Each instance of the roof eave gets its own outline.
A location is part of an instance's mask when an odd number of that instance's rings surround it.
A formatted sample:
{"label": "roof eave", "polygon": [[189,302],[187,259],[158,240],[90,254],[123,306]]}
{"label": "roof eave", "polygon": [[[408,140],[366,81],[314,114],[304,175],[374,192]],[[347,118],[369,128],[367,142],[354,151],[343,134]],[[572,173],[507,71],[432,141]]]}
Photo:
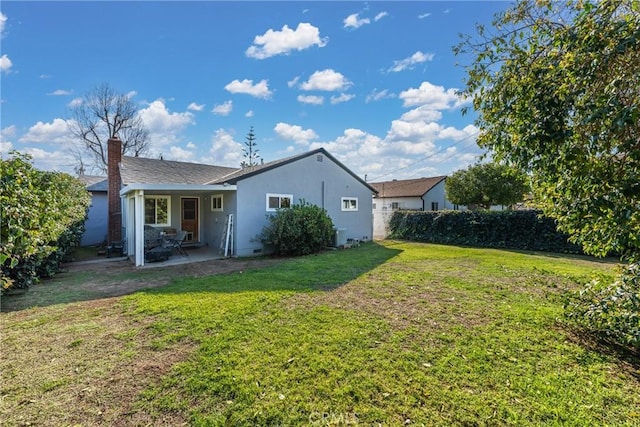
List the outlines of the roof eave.
{"label": "roof eave", "polygon": [[238,188],[234,185],[226,184],[213,185],[191,184],[151,184],[133,183],[128,185],[127,185],[120,190],[120,196],[124,196],[130,192],[142,190],[143,191],[204,191],[208,192],[215,191],[224,191],[235,190]]}

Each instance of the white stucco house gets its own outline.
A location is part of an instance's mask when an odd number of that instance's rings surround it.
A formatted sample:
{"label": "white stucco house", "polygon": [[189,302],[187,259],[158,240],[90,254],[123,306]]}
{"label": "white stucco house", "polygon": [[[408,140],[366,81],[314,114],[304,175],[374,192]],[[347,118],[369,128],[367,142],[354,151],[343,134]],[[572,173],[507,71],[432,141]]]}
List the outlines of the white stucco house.
{"label": "white stucco house", "polygon": [[446,176],[438,176],[403,180],[394,180],[370,184],[378,192],[373,197],[374,233],[374,239],[386,239],[388,222],[394,210],[414,210],[427,211],[450,210],[465,210],[466,207],[453,204],[446,198],[445,185]]}
{"label": "white stucco house", "polygon": [[268,222],[267,216],[302,200],[324,208],[332,220],[336,229],[337,245],[348,239],[371,240],[373,235],[372,197],[377,191],[322,148],[255,166],[239,168],[145,158],[121,156],[121,143],[117,138],[109,140],[109,242],[126,240],[126,252],[137,266],[145,264],[144,227],[165,228],[186,231],[188,244],[218,247],[227,231],[230,215],[232,219],[231,238],[234,243],[231,255],[240,257],[260,255],[265,249],[257,237]]}

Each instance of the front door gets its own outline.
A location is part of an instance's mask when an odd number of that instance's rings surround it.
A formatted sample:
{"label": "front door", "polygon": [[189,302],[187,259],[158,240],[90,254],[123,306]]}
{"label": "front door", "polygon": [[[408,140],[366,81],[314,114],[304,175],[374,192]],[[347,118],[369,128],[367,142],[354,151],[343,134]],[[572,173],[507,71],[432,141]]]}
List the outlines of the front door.
{"label": "front door", "polygon": [[181,229],[187,232],[185,242],[195,242],[199,241],[198,219],[199,205],[199,198],[181,198]]}

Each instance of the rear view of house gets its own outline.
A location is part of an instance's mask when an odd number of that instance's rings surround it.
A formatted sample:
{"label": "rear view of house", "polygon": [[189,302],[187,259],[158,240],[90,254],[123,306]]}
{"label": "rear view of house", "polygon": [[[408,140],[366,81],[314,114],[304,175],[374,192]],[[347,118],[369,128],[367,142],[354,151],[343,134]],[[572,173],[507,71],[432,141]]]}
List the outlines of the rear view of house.
{"label": "rear view of house", "polygon": [[[109,218],[121,215],[120,225],[115,220],[108,234],[112,240],[126,240],[128,254],[137,265],[144,265],[145,259],[144,235],[145,227],[163,230],[186,230],[186,244],[202,246],[218,249],[225,245],[225,240],[232,241],[231,256],[250,256],[265,253],[259,238],[263,227],[268,223],[267,216],[302,200],[326,209],[336,228],[336,244],[342,244],[348,239],[369,240],[373,234],[372,197],[376,190],[322,148],[287,158],[245,168],[236,168],[154,159],[127,157],[119,158],[114,146],[114,155],[109,160],[110,182],[120,182],[118,193],[112,191],[109,197],[113,212]],[[120,141],[112,138],[108,143],[118,147]]]}

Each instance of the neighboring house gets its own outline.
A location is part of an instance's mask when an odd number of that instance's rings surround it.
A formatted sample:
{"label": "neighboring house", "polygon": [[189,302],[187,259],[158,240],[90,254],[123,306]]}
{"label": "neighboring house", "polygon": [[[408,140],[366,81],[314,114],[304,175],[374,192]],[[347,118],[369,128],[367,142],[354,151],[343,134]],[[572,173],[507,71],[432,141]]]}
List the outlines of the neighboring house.
{"label": "neighboring house", "polygon": [[120,141],[112,138],[109,142],[109,195],[110,214],[109,241],[126,240],[127,252],[137,266],[144,265],[144,226],[187,231],[187,244],[210,246],[217,251],[223,243],[229,215],[233,216],[231,234],[234,256],[251,256],[264,253],[265,249],[258,238],[263,228],[268,222],[267,215],[275,213],[277,208],[284,208],[302,200],[326,209],[335,226],[337,244],[345,243],[347,239],[370,240],[373,234],[372,213],[372,196],[375,190],[326,151],[321,149],[243,169],[163,160],[120,156]]}
{"label": "neighboring house", "polygon": [[374,228],[374,238],[379,239],[387,238],[387,224],[394,210],[413,210],[430,211],[467,209],[464,207],[452,204],[446,197],[445,188],[446,176],[438,176],[434,177],[403,180],[395,180],[369,184],[378,191],[373,200]]}
{"label": "neighboring house", "polygon": [[85,231],[81,239],[81,246],[88,246],[99,245],[107,240],[108,221],[107,178],[103,176],[82,175],[77,178],[85,184],[87,190],[91,195],[91,204],[88,211],[88,216],[85,225]]}

